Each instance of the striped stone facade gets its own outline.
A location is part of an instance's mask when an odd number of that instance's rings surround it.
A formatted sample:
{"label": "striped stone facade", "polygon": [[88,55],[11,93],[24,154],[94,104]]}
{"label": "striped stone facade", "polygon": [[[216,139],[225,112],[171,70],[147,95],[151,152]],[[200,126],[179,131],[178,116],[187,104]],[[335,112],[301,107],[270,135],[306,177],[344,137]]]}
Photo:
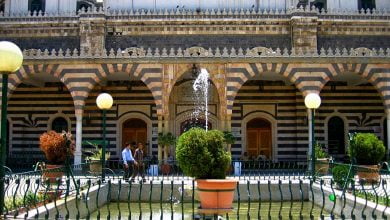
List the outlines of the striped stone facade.
{"label": "striped stone facade", "polygon": [[304,104],[304,97],[310,93],[318,93],[324,102],[316,112],[316,137],[324,146],[329,146],[328,127],[331,117],[339,117],[344,123],[345,142],[349,131],[373,132],[382,138],[387,140],[385,125],[390,123],[390,82],[389,13],[378,11],[363,13],[359,11],[331,11],[321,12],[313,8],[293,8],[286,10],[217,10],[195,11],[178,9],[162,11],[107,11],[94,8],[84,12],[37,15],[23,14],[0,14],[0,40],[12,40],[22,47],[25,59],[22,68],[9,77],[9,155],[34,152],[39,157],[38,139],[40,134],[51,128],[51,124],[56,117],[65,118],[76,137],[76,153],[75,162],[81,162],[82,140],[100,139],[102,132],[101,119],[102,115],[95,105],[95,99],[100,92],[110,92],[114,98],[114,106],[108,112],[108,137],[113,158],[117,158],[123,141],[122,132],[124,121],[131,118],[139,118],[147,124],[148,153],[158,154],[157,136],[159,132],[171,132],[178,136],[181,124],[186,118],[183,113],[191,111],[191,100],[178,102],[179,98],[189,94],[177,94],[193,70],[203,68],[208,70],[213,87],[214,98],[209,106],[213,128],[230,131],[238,138],[232,149],[233,157],[240,157],[247,149],[247,124],[251,119],[262,118],[271,124],[272,160],[305,160],[309,149],[308,112]]}
{"label": "striped stone facade", "polygon": [[[206,68],[210,73],[212,82],[216,90],[218,98],[216,117],[218,121],[216,128],[223,130],[231,130],[238,140],[232,147],[232,154],[238,158],[246,149],[245,123],[254,118],[263,118],[271,122],[273,127],[273,153],[272,160],[305,160],[308,147],[308,134],[307,111],[303,101],[305,95],[311,92],[319,93],[323,102],[316,115],[316,138],[327,146],[327,122],[331,116],[338,116],[345,121],[346,133],[356,131],[374,132],[384,140],[384,119],[388,113],[390,88],[388,84],[390,80],[387,74],[390,70],[390,64],[357,64],[335,63],[324,64],[302,63],[239,63],[225,64],[199,64],[198,68]],[[175,115],[169,115],[170,111],[169,98],[178,81],[185,72],[191,71],[192,64],[145,64],[139,63],[65,64],[29,64],[29,60],[20,70],[9,77],[9,117],[10,147],[9,154],[14,155],[27,153],[40,156],[38,142],[40,134],[50,129],[51,123],[57,116],[69,120],[71,131],[76,132],[76,115],[83,116],[82,135],[83,140],[99,139],[102,133],[101,122],[101,112],[97,109],[95,101],[98,94],[103,91],[111,93],[114,99],[114,106],[108,112],[107,128],[110,144],[109,148],[115,159],[121,148],[121,126],[127,114],[134,115],[143,115],[151,125],[148,132],[148,149],[154,154],[158,153],[157,138],[159,121],[174,133],[173,126],[166,122],[168,118],[174,119]],[[41,86],[31,85],[30,79],[37,75],[47,81]],[[126,78],[120,80],[114,80],[118,74]],[[354,85],[353,80],[359,80],[358,84]]]}

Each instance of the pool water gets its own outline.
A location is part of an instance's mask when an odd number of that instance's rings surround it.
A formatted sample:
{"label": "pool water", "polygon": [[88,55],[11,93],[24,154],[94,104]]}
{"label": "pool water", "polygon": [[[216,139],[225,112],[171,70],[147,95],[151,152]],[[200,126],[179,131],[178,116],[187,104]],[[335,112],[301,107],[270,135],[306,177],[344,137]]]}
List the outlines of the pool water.
{"label": "pool water", "polygon": [[[102,207],[97,211],[91,214],[91,219],[96,219],[100,213],[100,219],[108,219],[107,217],[114,219],[185,219],[194,219],[193,214],[196,220],[199,217],[203,218],[203,215],[198,214],[197,208],[199,204],[195,202],[193,210],[192,203],[117,203],[113,202]],[[290,202],[284,201],[283,203],[279,202],[274,202],[270,203],[262,201],[260,205],[258,202],[244,203],[234,203],[234,209],[229,213],[218,218],[219,219],[268,219],[269,217],[272,219],[277,219],[280,217],[283,219],[310,219],[310,215],[311,209],[314,219],[319,219],[321,212],[321,208],[315,205],[313,207],[311,202]],[[323,212],[323,216],[329,216],[329,213]]]}

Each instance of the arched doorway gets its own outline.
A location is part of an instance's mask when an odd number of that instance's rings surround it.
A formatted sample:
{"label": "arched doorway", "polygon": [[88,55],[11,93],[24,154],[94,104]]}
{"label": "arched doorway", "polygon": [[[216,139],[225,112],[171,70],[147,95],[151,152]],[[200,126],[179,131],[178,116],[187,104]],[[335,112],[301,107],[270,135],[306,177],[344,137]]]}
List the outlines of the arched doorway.
{"label": "arched doorway", "polygon": [[[180,126],[180,134],[181,134],[187,131],[192,128],[197,127],[205,129],[206,121],[203,119],[189,119],[187,120],[182,122]],[[212,129],[212,125],[209,120],[208,123],[208,130],[210,130]]]}
{"label": "arched doorway", "polygon": [[147,127],[147,123],[144,121],[140,119],[135,118],[131,118],[123,122],[122,131],[122,148],[124,147],[126,142],[130,142],[130,143],[134,142],[139,143],[143,143],[144,145],[144,154],[147,155]]}
{"label": "arched doorway", "polygon": [[266,159],[272,159],[272,129],[271,124],[269,121],[262,118],[256,118],[251,120],[247,124],[247,144],[246,144],[248,156],[257,158],[260,154],[266,157]]}
{"label": "arched doorway", "polygon": [[345,154],[345,129],[344,122],[340,117],[334,116],[329,119],[328,124],[328,153],[332,155],[343,154]]}

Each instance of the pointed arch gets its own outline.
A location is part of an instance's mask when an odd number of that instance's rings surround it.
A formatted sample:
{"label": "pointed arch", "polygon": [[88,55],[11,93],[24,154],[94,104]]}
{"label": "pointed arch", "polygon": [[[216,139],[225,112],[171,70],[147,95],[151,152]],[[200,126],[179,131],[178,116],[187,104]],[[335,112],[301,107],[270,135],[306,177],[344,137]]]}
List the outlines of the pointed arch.
{"label": "pointed arch", "polygon": [[104,73],[104,77],[101,78],[100,81],[109,75],[112,75],[118,73],[125,73],[129,74],[129,80],[135,77],[139,78],[149,89],[153,95],[157,110],[157,114],[161,116],[163,108],[162,95],[162,85],[163,65],[159,64],[117,64],[113,64],[101,64],[101,68]]}
{"label": "pointed arch", "polygon": [[259,76],[265,72],[274,72],[277,74],[284,75],[285,71],[289,64],[281,63],[239,63],[237,64],[229,64],[227,68],[227,80],[226,85],[227,109],[228,115],[232,115],[233,104],[236,96],[241,87],[249,80],[255,76]]}
{"label": "pointed arch", "polygon": [[361,77],[361,78],[366,80],[374,86],[377,90],[383,100],[384,105],[386,112],[390,112],[390,64],[357,64],[337,63],[332,65],[336,73],[337,74],[341,74],[347,72],[355,73]]}
{"label": "pointed arch", "polygon": [[[225,85],[226,81],[225,76],[225,65],[205,64],[200,64],[197,68],[203,68],[207,69],[210,77],[210,81],[212,82],[215,87],[217,91],[220,105],[220,112],[219,116],[221,117],[226,114],[226,92]],[[163,78],[164,84],[164,92],[162,93],[166,94],[163,100],[165,108],[169,107],[168,106],[170,95],[175,85],[180,78],[188,71],[193,68],[193,64],[169,64],[164,66],[164,80]],[[164,113],[168,113],[168,109],[164,109]]]}

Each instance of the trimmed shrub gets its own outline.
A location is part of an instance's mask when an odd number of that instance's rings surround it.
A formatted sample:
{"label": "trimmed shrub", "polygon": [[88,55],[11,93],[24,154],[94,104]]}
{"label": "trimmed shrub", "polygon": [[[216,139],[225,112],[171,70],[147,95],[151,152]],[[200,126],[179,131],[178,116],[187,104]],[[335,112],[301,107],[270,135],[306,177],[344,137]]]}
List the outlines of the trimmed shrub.
{"label": "trimmed shrub", "polygon": [[335,182],[339,187],[343,187],[346,181],[347,183],[347,188],[349,184],[353,182],[353,178],[351,174],[349,178],[348,179],[347,181],[347,176],[349,171],[349,167],[345,165],[336,165],[332,170],[333,178]]}
{"label": "trimmed shrub", "polygon": [[225,140],[224,135],[221,131],[213,130],[207,132],[203,129],[199,128],[193,128],[180,136],[176,148],[176,156],[178,164],[183,171],[185,175],[197,178],[198,179],[224,179],[226,176],[226,171],[229,167],[231,162],[231,157],[230,153],[225,151],[224,146]]}
{"label": "trimmed shrub", "polygon": [[362,165],[376,165],[381,162],[385,155],[385,148],[383,143],[376,135],[369,133],[357,133],[352,136],[351,141],[350,139],[349,152],[350,157],[356,159],[357,164]]}

